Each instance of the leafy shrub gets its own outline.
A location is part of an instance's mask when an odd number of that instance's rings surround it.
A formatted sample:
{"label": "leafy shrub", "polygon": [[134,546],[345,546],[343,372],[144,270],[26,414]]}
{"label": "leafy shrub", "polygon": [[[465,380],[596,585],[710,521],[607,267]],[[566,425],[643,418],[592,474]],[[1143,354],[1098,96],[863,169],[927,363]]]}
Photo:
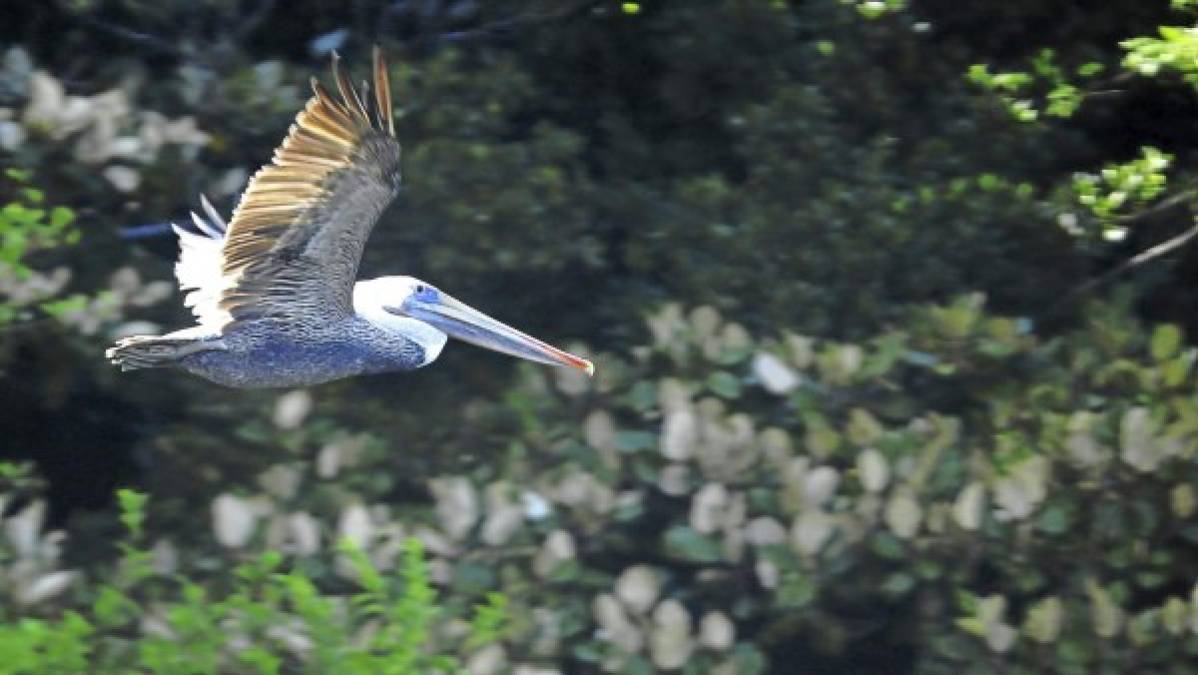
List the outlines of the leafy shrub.
{"label": "leafy shrub", "polygon": [[[431,554],[428,571],[452,614],[499,592],[511,621],[503,639],[470,665],[472,672],[538,671],[761,673],[785,663],[819,662],[844,671],[899,667],[933,675],[1005,664],[1022,672],[1166,672],[1196,655],[1193,515],[1198,512],[1193,371],[1198,354],[1172,324],[1146,330],[1120,305],[1092,305],[1084,327],[1051,339],[1037,335],[1029,321],[988,314],[979,295],[914,310],[898,327],[857,343],[786,334],[761,339],[711,308],[667,306],[647,318],[648,343],[621,354],[599,353],[597,378],[530,368],[501,399],[472,401],[463,413],[470,428],[445,449],[464,456],[490,446],[501,450],[498,461],[428,480],[434,507],[388,505],[391,484],[364,479],[391,471],[387,440],[337,435],[319,415],[290,417],[305,393],[282,395],[271,422],[296,452],[258,476],[259,494],[239,498],[225,492],[214,503],[214,524],[224,546],[252,557],[258,549],[284,550],[321,585],[355,577],[370,593],[369,573],[321,566],[323,542],[351,536],[365,558],[386,567],[405,537],[416,536]],[[337,488],[342,471],[355,488]],[[890,618],[867,620],[880,607]]]}
{"label": "leafy shrub", "polygon": [[0,210],[0,319],[0,326],[31,317],[31,310],[38,309],[57,315],[71,306],[86,301],[81,295],[65,300],[55,298],[69,279],[69,274],[61,268],[49,274],[35,270],[31,265],[31,258],[40,252],[78,243],[80,231],[73,226],[75,215],[71,209],[61,206],[47,207],[44,192],[30,185],[30,172],[10,168],[5,171],[9,200]]}
{"label": "leafy shrub", "polygon": [[[433,630],[443,620],[419,540],[409,539],[405,544],[398,576],[382,575],[358,547],[346,540],[339,548],[353,570],[361,590],[351,595],[324,593],[299,569],[284,571],[284,558],[270,550],[233,567],[231,578],[207,581],[160,572],[153,552],[137,546],[144,538],[146,496],[125,489],[119,495],[129,539],[121,543],[122,558],[105,583],[79,590],[79,596],[92,598],[90,604],[63,611],[57,619],[0,613],[0,672],[18,674],[79,672],[114,673],[136,668],[155,673],[279,672],[342,673],[413,673],[456,672],[460,667],[454,657],[435,650],[445,639]],[[463,644],[474,651],[504,636],[507,620],[502,596],[492,595],[479,610]],[[49,601],[49,596],[30,600],[35,603]]]}
{"label": "leafy shrub", "polygon": [[[573,662],[610,672],[669,672],[685,663],[687,672],[761,673],[764,655],[795,663],[822,658],[849,672],[910,653],[916,673],[949,673],[1000,661],[1023,672],[1164,672],[1198,654],[1198,637],[1189,619],[1198,599],[1192,578],[1195,498],[1192,367],[1196,356],[1172,325],[1146,332],[1116,307],[1093,307],[1088,328],[1057,339],[1038,339],[1022,321],[987,315],[977,297],[918,311],[902,328],[854,345],[789,335],[760,343],[707,307],[685,313],[671,307],[649,319],[654,340],[627,358],[601,354],[594,388],[564,372],[556,378],[529,371],[524,385],[472,418],[499,438],[518,438],[497,468],[433,481],[443,533],[464,547],[449,555],[457,575],[477,575],[469,561],[493,551],[506,562],[489,575],[515,606],[542,619],[515,636]],[[511,499],[539,505],[522,525],[506,523]],[[859,625],[861,607],[887,607],[889,621]]]}

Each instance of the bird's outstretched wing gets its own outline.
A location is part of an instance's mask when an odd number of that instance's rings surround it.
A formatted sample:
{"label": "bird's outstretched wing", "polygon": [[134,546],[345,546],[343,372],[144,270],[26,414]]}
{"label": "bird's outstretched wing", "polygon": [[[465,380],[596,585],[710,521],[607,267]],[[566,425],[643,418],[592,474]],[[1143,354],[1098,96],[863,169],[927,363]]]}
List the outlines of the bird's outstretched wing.
{"label": "bird's outstretched wing", "polygon": [[[235,322],[267,317],[294,319],[318,317],[322,322],[351,314],[353,287],[364,245],[377,219],[396,194],[400,181],[400,147],[395,137],[387,68],[379,48],[375,48],[373,62],[373,101],[363,102],[370,94],[368,85],[362,93],[355,89],[334,54],[333,71],[339,96],[334,98],[314,77],[312,83],[315,94],[295,121],[271,163],[261,168],[251,179],[222,239],[211,235],[206,242],[221,241],[219,278],[189,285],[196,289],[187,297],[203,324],[217,328]],[[211,261],[199,259],[209,253],[210,243],[189,240],[180,233],[182,249],[179,272],[181,285],[188,285],[182,270],[190,253],[198,266]]]}

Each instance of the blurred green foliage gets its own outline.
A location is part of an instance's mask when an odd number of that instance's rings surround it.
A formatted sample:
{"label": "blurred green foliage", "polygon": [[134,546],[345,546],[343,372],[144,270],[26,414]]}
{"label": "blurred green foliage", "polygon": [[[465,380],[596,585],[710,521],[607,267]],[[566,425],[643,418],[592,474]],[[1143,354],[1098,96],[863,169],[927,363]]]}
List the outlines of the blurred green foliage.
{"label": "blurred green foliage", "polygon": [[5,193],[13,196],[0,210],[0,283],[3,289],[0,299],[0,327],[18,320],[29,318],[31,309],[39,309],[51,315],[60,315],[72,306],[84,303],[86,299],[82,296],[67,298],[54,298],[63,283],[37,274],[31,266],[31,258],[39,252],[77,244],[81,233],[73,225],[76,216],[71,209],[63,206],[47,207],[44,191],[30,185],[31,176],[29,171],[10,168],[5,171],[7,181]]}
{"label": "blurred green foliage", "polygon": [[[178,572],[164,575],[147,543],[181,536],[163,522],[142,531],[144,500],[122,492],[130,543],[104,583],[39,603],[81,607],[50,621],[27,618],[6,627],[24,659],[88,657],[89,663],[140,664],[154,672],[175,672],[173,662],[207,673],[237,663],[256,672],[323,672],[361,662],[364,673],[406,662],[397,672],[436,672],[454,652],[472,660],[490,644],[503,646],[490,664],[555,663],[615,672],[669,672],[681,661],[690,672],[761,673],[768,663],[822,660],[875,668],[893,651],[910,654],[912,672],[942,674],[999,662],[1020,672],[1175,672],[1198,655],[1194,566],[1198,399],[1191,383],[1197,354],[1174,324],[1145,329],[1120,305],[1092,305],[1084,327],[1048,339],[1031,332],[1025,321],[987,313],[978,295],[919,309],[899,328],[854,343],[787,334],[758,339],[711,308],[667,307],[647,320],[652,339],[624,356],[597,354],[604,368],[592,382],[566,372],[528,368],[504,397],[472,408],[470,423],[481,436],[509,440],[497,461],[429,481],[435,508],[382,511],[388,492],[362,483],[353,492],[369,509],[328,499],[341,480],[327,468],[337,461],[348,477],[377,472],[388,460],[339,445],[293,456],[261,473],[249,531],[218,554],[200,536]],[[337,543],[334,529],[321,529],[314,549],[299,551],[288,533],[296,518],[313,518],[366,537],[358,544]],[[471,627],[448,630],[459,642],[442,643],[428,627],[482,602]],[[171,632],[146,627],[133,645],[111,641],[137,616],[159,617]],[[297,653],[276,629],[282,625],[311,640]],[[377,563],[405,541],[389,575]],[[431,644],[452,650],[437,658],[419,648]],[[434,550],[425,567],[417,541]],[[213,506],[217,537],[226,526]],[[861,611],[885,607],[886,619]]]}
{"label": "blurred green foliage", "polygon": [[[381,574],[358,547],[347,540],[338,548],[353,568],[362,591],[349,597],[325,595],[302,570],[283,571],[285,561],[277,552],[267,551],[234,567],[218,592],[182,575],[161,573],[154,567],[153,552],[143,548],[146,495],[123,489],[119,496],[128,538],[120,544],[124,553],[110,572],[109,581],[83,591],[93,602],[77,611],[69,610],[56,619],[14,616],[9,608],[0,615],[0,672],[12,675],[139,672],[190,674],[232,672],[261,673],[413,673],[460,672],[460,667],[452,656],[433,653],[433,623],[439,619],[438,595],[430,584],[421,541],[407,539],[397,576]],[[502,637],[506,620],[504,597],[493,593],[470,625],[470,649],[478,649]]]}
{"label": "blurred green foliage", "polygon": [[[1084,91],[1074,83],[1074,79],[1057,63],[1055,50],[1046,47],[1031,60],[1032,72],[1015,71],[1011,72],[991,73],[986,64],[975,64],[970,67],[967,75],[969,80],[996,93],[1012,117],[1018,121],[1031,123],[1039,119],[1040,112],[1035,106],[1033,98],[1039,88],[1043,93],[1043,112],[1051,117],[1069,118],[1077,111],[1083,101]],[[1075,68],[1076,77],[1080,79],[1092,78],[1104,72],[1105,68],[1101,62],[1090,61],[1079,65]]]}
{"label": "blurred green foliage", "polygon": [[[650,319],[654,340],[629,361],[608,355],[593,387],[576,388],[571,378],[529,371],[520,389],[475,418],[503,429],[495,435],[521,439],[501,464],[470,475],[480,493],[507,481],[544,495],[554,505],[548,517],[528,524],[501,545],[483,540],[495,511],[480,513],[480,528],[466,532],[467,549],[532,550],[496,572],[512,604],[552,609],[576,660],[625,673],[662,663],[665,647],[656,644],[662,603],[679,600],[690,615],[686,662],[693,672],[751,672],[736,657],[761,648],[795,664],[832,654],[861,669],[868,655],[914,647],[914,672],[948,673],[1000,662],[1018,672],[1183,672],[1198,652],[1198,637],[1189,621],[1198,604],[1192,577],[1196,480],[1193,369],[1196,353],[1172,324],[1146,331],[1115,305],[1093,306],[1084,329],[1045,340],[1017,320],[987,314],[976,296],[919,310],[901,328],[854,344],[787,335],[758,342],[705,307],[686,313],[670,308]],[[735,620],[740,652],[709,644],[698,619],[715,612]],[[578,536],[578,552],[549,565],[557,531]],[[634,570],[648,566],[659,582],[633,591]],[[888,619],[862,619],[861,607],[886,608]],[[644,631],[644,642],[620,635],[623,622]],[[603,596],[620,599],[614,615],[601,609]],[[529,412],[537,425],[531,428],[516,422]]]}
{"label": "blurred green foliage", "polygon": [[1093,211],[1096,216],[1109,223],[1120,210],[1129,207],[1134,211],[1157,198],[1166,190],[1167,180],[1164,172],[1169,166],[1173,158],[1155,148],[1147,147],[1142,149],[1142,157],[1127,163],[1105,167],[1099,175],[1081,174],[1074,179],[1074,186],[1079,202]]}
{"label": "blurred green foliage", "polygon": [[1155,76],[1164,71],[1175,71],[1193,86],[1198,87],[1198,69],[1195,65],[1195,57],[1198,53],[1198,36],[1192,27],[1160,26],[1159,37],[1139,37],[1128,39],[1120,44],[1128,51],[1124,61],[1125,66],[1144,76]]}

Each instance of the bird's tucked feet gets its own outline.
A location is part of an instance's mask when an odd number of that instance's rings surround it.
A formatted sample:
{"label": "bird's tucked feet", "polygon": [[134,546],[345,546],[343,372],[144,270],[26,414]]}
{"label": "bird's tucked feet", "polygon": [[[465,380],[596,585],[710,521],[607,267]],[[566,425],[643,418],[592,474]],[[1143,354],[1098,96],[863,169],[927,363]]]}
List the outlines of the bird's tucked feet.
{"label": "bird's tucked feet", "polygon": [[174,338],[167,336],[132,336],[120,340],[105,352],[106,357],[123,371],[145,368],[161,367],[173,365],[186,356],[199,352],[220,347],[210,342],[195,338]]}

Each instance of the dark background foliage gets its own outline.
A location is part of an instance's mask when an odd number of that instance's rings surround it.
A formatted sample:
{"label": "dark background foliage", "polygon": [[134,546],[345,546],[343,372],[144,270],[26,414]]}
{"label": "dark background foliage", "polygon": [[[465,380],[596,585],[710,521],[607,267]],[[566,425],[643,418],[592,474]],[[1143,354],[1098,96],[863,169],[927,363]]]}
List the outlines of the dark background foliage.
{"label": "dark background foliage", "polygon": [[[981,292],[988,312],[1015,317],[1046,344],[1096,323],[1085,303],[1122,288],[1121,319],[1174,323],[1194,331],[1198,253],[1186,247],[1114,277],[1104,276],[1136,254],[1192,226],[1187,192],[1198,142],[1195,89],[1180,76],[1141,77],[1122,69],[1120,41],[1191,19],[1165,2],[856,3],[837,0],[496,1],[210,1],[60,0],[7,4],[0,20],[0,47],[19,46],[73,95],[91,96],[120,86],[137,109],[193,118],[208,138],[191,152],[172,146],[132,165],[141,180],[131,191],[116,190],[97,164],[79,160],[71,139],[32,129],[25,143],[0,152],[4,165],[31,169],[33,184],[77,212],[82,244],[39,253],[38,267],[70,266],[72,293],[109,288],[117,268],[136,268],[140,285],[170,278],[176,243],[163,223],[182,220],[207,191],[225,213],[235,204],[228,173],[265,162],[335,46],[360,73],[373,43],[391,55],[406,186],[374,233],[363,264],[364,276],[413,273],[554,343],[583,343],[619,372],[637,345],[653,344],[645,319],[667,301],[713,308],[764,343],[792,333],[871,345],[890,333],[919,333],[915,307]],[[89,332],[59,326],[45,316],[4,327],[0,390],[5,459],[32,459],[48,481],[52,523],[71,529],[73,565],[111,558],[113,489],[134,483],[156,495],[154,521],[180,543],[204,546],[204,528],[186,529],[213,496],[229,489],[255,490],[258,473],[353,429],[385,446],[370,470],[313,499],[332,504],[352,493],[406,509],[429,504],[428,478],[444,473],[512,478],[512,456],[560,444],[597,401],[645,413],[621,424],[656,427],[661,419],[636,407],[634,380],[670,376],[673,366],[646,367],[587,397],[538,399],[516,381],[514,364],[465,348],[450,348],[436,366],[416,373],[331,384],[317,389],[317,421],[292,434],[270,427],[278,393],[229,392],[163,371],[117,375],[99,358],[106,341],[131,319],[181,326],[190,319],[176,300],[121,306]],[[906,673],[927,646],[886,621],[932,611],[911,596],[879,609],[851,594],[825,609],[845,620],[832,643],[860,643],[852,653],[785,646],[796,627],[776,619],[745,619],[776,663],[803,657],[809,672],[883,671],[894,653]],[[1089,62],[1104,66],[1075,114],[1018,123],[993,92],[965,77],[973,64],[1021,72],[1047,47],[1069,73]],[[1131,226],[1124,237],[1101,236],[1112,223],[1080,206],[1072,189],[1076,174],[1135,159],[1146,145],[1174,155],[1165,195],[1118,216]],[[904,407],[991,421],[988,400],[1004,390],[993,373],[957,373],[949,386],[917,369],[896,385],[922,397]],[[817,427],[801,402],[782,411],[749,404],[759,419],[804,434]],[[631,557],[615,544],[589,551],[614,576]],[[18,119],[29,94],[4,81],[0,101]],[[1003,354],[1001,373],[1017,380],[1039,362]],[[968,582],[1003,589],[1003,570],[986,568]],[[834,418],[848,410],[834,398],[814,406]],[[558,421],[542,427],[526,419],[536,411]],[[668,525],[680,502],[664,505],[660,522]]]}

